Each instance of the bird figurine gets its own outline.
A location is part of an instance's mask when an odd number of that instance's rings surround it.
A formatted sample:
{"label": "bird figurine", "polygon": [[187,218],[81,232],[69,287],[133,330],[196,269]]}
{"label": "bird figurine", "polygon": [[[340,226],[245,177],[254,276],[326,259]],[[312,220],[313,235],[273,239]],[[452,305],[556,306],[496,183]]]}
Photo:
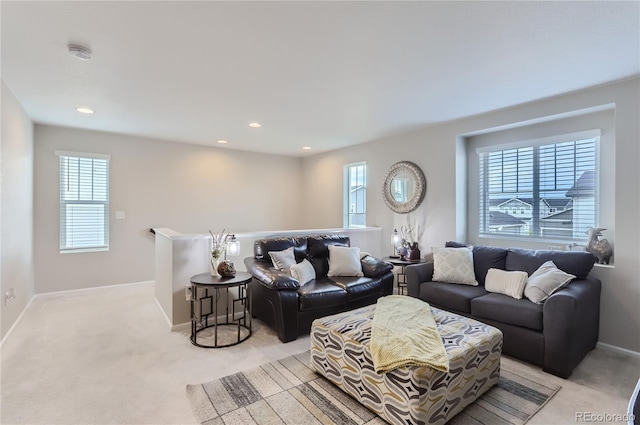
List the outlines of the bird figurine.
{"label": "bird figurine", "polygon": [[605,228],[598,228],[588,227],[588,229],[585,233],[589,235],[589,241],[585,250],[595,256],[599,264],[608,264],[613,253],[613,249],[607,239],[599,239],[603,230],[608,230]]}

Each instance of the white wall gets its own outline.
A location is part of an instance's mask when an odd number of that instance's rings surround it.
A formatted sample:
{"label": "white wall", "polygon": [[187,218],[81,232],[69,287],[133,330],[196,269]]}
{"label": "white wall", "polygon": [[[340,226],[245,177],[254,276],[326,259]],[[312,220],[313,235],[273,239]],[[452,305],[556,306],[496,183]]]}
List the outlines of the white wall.
{"label": "white wall", "polygon": [[[367,161],[368,170],[367,223],[383,227],[383,235],[390,235],[394,227],[407,223],[413,228],[419,224],[425,229],[419,243],[424,254],[432,246],[442,246],[447,239],[472,239],[466,235],[466,173],[464,157],[465,144],[461,141],[464,136],[504,126],[544,119],[548,117],[615,103],[615,149],[614,194],[616,239],[615,269],[597,268],[592,273],[602,280],[600,341],[605,343],[640,352],[640,257],[638,249],[640,245],[640,177],[638,163],[640,156],[640,78],[619,82],[429,127],[407,134],[377,140],[364,144],[303,159],[305,196],[303,202],[306,211],[302,225],[306,227],[335,227],[340,225],[342,218],[342,168],[344,164],[361,161]],[[382,201],[381,190],[386,170],[394,163],[402,160],[413,161],[422,168],[427,180],[427,193],[422,205],[414,212],[407,215],[393,214]]]}
{"label": "white wall", "polygon": [[[183,233],[205,233],[209,230],[220,231],[224,228],[233,232],[260,230],[300,228],[301,160],[297,158],[260,154],[126,136],[108,133],[41,125],[35,125],[35,228],[36,293],[154,280],[154,238],[148,229],[152,227],[168,227]],[[59,254],[59,160],[54,150],[63,150],[110,154],[110,250],[106,252]],[[117,221],[114,217],[115,211],[125,211],[126,219]]]}
{"label": "white wall", "polygon": [[[0,208],[0,271],[0,297],[1,338],[3,338],[24,309],[34,293],[33,213],[33,168],[34,158],[33,135],[33,124],[13,94],[2,80],[1,85],[1,131],[0,154],[1,167]],[[4,295],[10,288],[14,288],[16,297],[5,306]]]}

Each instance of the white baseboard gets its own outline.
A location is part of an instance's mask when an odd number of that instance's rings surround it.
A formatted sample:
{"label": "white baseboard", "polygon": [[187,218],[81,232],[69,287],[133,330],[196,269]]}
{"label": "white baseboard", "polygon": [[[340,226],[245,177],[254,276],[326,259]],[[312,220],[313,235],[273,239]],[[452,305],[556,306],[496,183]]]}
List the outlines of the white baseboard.
{"label": "white baseboard", "polygon": [[622,354],[640,359],[640,352],[633,351],[631,350],[616,346],[600,342],[598,342],[596,347],[599,347],[605,350]]}
{"label": "white baseboard", "polygon": [[190,330],[191,324],[191,322],[185,322],[183,323],[178,324],[174,325],[171,325],[171,331],[177,331]]}
{"label": "white baseboard", "polygon": [[142,282],[137,282],[120,284],[100,286],[96,287],[84,288],[51,292],[41,293],[35,294],[34,297],[43,298],[47,298],[54,297],[62,295],[67,295],[80,294],[89,292],[94,291],[107,290],[111,288],[119,288],[128,286],[141,285],[145,285],[154,284],[156,281],[140,281]]}
{"label": "white baseboard", "polygon": [[5,335],[0,341],[0,349],[1,349],[3,345],[10,335],[14,329],[21,320],[24,315],[31,305],[35,298],[35,295],[30,298],[30,299],[24,308]]}
{"label": "white baseboard", "polygon": [[158,299],[154,296],[154,299],[159,309],[166,321],[170,329],[173,330],[172,326],[171,321],[164,310],[160,303]]}

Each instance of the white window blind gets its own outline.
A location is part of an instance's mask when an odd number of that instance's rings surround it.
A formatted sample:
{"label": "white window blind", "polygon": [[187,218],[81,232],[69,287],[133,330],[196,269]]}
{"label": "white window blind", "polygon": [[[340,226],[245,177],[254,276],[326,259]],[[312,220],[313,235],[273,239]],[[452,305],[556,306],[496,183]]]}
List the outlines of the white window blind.
{"label": "white window blind", "polygon": [[349,164],[345,166],[344,209],[344,227],[349,228],[359,228],[366,227],[366,163],[362,162],[363,163]]}
{"label": "white window blind", "polygon": [[495,146],[479,149],[479,197],[480,203],[479,232],[481,236],[501,236],[529,239],[576,242],[587,240],[587,227],[595,227],[598,220],[599,161],[599,131],[585,132],[505,146]]}
{"label": "white window blind", "polygon": [[66,252],[100,250],[108,250],[109,243],[109,156],[105,155],[57,151],[60,161],[60,252]]}

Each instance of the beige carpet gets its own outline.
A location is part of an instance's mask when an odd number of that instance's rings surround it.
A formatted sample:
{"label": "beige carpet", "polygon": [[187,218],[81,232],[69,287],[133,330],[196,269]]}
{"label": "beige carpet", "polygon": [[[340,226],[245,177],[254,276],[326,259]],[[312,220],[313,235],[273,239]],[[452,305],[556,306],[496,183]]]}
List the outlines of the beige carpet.
{"label": "beige carpet", "polygon": [[[309,351],[199,385],[187,385],[187,394],[197,419],[202,425],[235,424],[289,424],[293,425],[330,424],[348,425],[363,424],[382,424],[387,423],[309,367]],[[523,376],[503,365],[499,383],[488,391],[449,422],[453,424],[524,424],[560,390],[560,386],[549,384],[542,373],[537,376]]]}
{"label": "beige carpet", "polygon": [[[308,335],[283,345],[272,330],[258,320],[254,320],[254,333],[248,340],[234,347],[212,350],[195,347],[189,341],[189,329],[171,332],[154,298],[154,284],[138,284],[58,294],[35,299],[0,350],[1,365],[0,388],[1,395],[0,424],[36,424],[175,425],[193,424],[197,422],[185,393],[185,385],[210,381],[308,350],[310,346]],[[598,347],[586,357],[568,381],[543,372],[538,367],[504,356],[501,364],[523,376],[544,376],[546,381],[563,387],[526,425],[576,424],[576,412],[625,413],[630,395],[640,376],[640,358],[622,355]]]}

